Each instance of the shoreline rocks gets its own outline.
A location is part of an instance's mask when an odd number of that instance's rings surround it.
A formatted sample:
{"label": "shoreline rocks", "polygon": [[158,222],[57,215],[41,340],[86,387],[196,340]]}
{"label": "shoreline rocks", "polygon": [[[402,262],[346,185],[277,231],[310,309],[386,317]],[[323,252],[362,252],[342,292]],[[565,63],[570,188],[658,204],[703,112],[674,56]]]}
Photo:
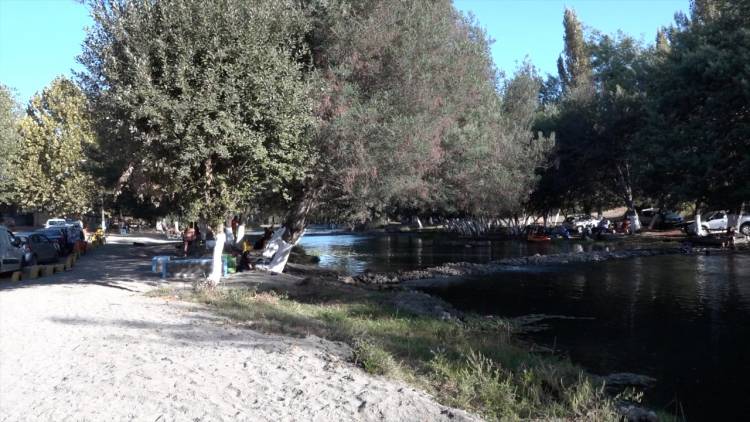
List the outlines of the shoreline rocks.
{"label": "shoreline rocks", "polygon": [[635,249],[612,251],[577,252],[545,255],[538,255],[503,259],[486,263],[455,262],[417,270],[382,273],[366,272],[360,275],[341,277],[341,281],[348,284],[382,285],[380,286],[396,285],[406,281],[462,276],[474,276],[491,274],[504,271],[514,267],[563,265],[600,262],[612,260],[665,255],[690,254],[698,251],[677,247],[663,247],[659,248]]}

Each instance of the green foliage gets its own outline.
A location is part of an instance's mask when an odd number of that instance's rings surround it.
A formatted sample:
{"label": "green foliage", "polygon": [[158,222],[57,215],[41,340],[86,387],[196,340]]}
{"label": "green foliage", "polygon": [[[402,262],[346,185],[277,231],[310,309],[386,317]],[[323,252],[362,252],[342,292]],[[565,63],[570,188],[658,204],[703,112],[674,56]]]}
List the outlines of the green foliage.
{"label": "green foliage", "polygon": [[0,155],[0,204],[9,204],[13,203],[13,182],[15,175],[12,159],[18,152],[21,142],[18,132],[18,127],[19,113],[18,106],[9,88],[0,83],[0,151],[3,151]]}
{"label": "green foliage", "polygon": [[98,120],[101,132],[109,137],[100,154],[119,156],[115,161],[119,174],[133,168],[127,183],[141,197],[172,201],[187,214],[217,222],[265,192],[289,200],[288,184],[304,178],[316,160],[307,143],[314,126],[310,96],[312,85],[305,77],[303,60],[306,53],[302,39],[304,21],[291,2],[223,0],[209,4],[198,0],[171,0],[156,2],[112,2],[101,0],[90,3],[95,24],[88,34],[80,60],[87,70],[81,77],[82,83],[102,114]]}
{"label": "green foliage", "polygon": [[564,31],[564,52],[558,59],[558,72],[563,88],[569,91],[577,89],[584,88],[588,85],[591,72],[589,61],[589,55],[585,41],[582,25],[578,19],[574,10],[566,8],[563,21]]}
{"label": "green foliage", "polygon": [[20,132],[23,142],[14,163],[16,175],[13,188],[19,205],[26,209],[46,211],[54,215],[74,215],[84,213],[90,210],[95,189],[94,181],[90,173],[85,151],[95,143],[95,139],[88,113],[86,97],[74,83],[62,76],[52,82],[50,86],[31,98],[26,114],[20,122]]}
{"label": "green foliage", "polygon": [[310,49],[318,53],[316,66],[325,76],[328,87],[320,103],[325,122],[318,138],[327,190],[327,205],[343,214],[343,218],[363,220],[376,219],[384,214],[432,212],[481,214],[495,215],[517,209],[530,190],[524,179],[534,174],[536,151],[543,142],[535,144],[527,126],[529,102],[533,113],[538,90],[514,90],[521,80],[509,84],[506,99],[498,91],[499,82],[490,56],[487,36],[472,18],[460,15],[448,0],[411,2],[380,0],[366,3],[335,1],[320,9],[316,42]]}
{"label": "green foliage", "polygon": [[647,153],[658,158],[649,169],[650,173],[664,176],[677,201],[686,201],[723,206],[736,206],[750,197],[750,188],[747,183],[750,171],[750,69],[747,65],[750,59],[750,7],[746,1],[695,1],[692,20],[684,18],[669,30],[670,49],[663,52],[654,67],[649,107],[650,115],[649,126],[643,135]]}
{"label": "green foliage", "polygon": [[[678,15],[676,26],[658,31],[655,45],[649,49],[624,34],[606,35],[593,31],[585,44],[581,44],[580,24],[572,13],[565,12],[565,50],[560,73],[565,90],[563,96],[553,106],[547,106],[536,122],[536,128],[556,135],[556,148],[550,163],[532,197],[532,203],[540,210],[581,207],[590,210],[592,206],[625,205],[632,208],[637,196],[667,206],[686,202],[738,208],[740,203],[750,198],[750,190],[746,182],[750,176],[750,114],[747,109],[750,98],[750,74],[746,65],[750,57],[750,7],[746,2],[726,0],[703,0],[694,2],[691,17]],[[581,85],[580,80],[587,80],[591,85]]]}

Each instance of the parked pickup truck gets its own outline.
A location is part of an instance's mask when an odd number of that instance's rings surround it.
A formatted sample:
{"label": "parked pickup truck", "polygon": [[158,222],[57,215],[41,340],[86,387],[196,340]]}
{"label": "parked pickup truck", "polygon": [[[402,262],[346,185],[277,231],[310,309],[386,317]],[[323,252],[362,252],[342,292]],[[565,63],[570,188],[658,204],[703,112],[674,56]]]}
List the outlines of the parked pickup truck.
{"label": "parked pickup truck", "polygon": [[[701,216],[701,225],[704,231],[711,232],[715,232],[726,231],[730,225],[734,226],[742,235],[750,236],[750,214],[744,214],[739,220],[737,215],[730,214],[726,211],[721,210],[717,211],[713,211]],[[696,233],[695,221],[686,223],[686,231],[692,234]]]}

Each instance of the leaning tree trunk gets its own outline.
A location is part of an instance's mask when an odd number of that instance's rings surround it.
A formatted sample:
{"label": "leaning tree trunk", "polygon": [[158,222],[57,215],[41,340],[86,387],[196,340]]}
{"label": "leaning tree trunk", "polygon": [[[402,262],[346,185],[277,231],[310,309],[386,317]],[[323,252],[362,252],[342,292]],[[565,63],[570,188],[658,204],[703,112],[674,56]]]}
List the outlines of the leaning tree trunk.
{"label": "leaning tree trunk", "polygon": [[294,205],[292,209],[287,216],[284,223],[285,231],[281,239],[288,243],[293,244],[298,242],[306,227],[307,223],[307,219],[314,207],[318,205],[320,199],[320,195],[323,189],[322,187],[309,187],[304,189],[299,200]]}

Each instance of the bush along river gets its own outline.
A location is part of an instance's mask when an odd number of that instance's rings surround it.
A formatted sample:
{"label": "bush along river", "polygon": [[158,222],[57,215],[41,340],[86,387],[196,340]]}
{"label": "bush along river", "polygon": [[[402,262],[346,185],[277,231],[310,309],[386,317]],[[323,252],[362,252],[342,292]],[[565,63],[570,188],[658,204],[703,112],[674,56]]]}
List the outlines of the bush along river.
{"label": "bush along river", "polygon": [[[447,301],[459,310],[502,317],[541,320],[541,325],[524,335],[534,342],[567,356],[594,374],[632,373],[645,375],[656,380],[649,386],[643,387],[645,404],[693,420],[744,420],[750,411],[744,388],[750,378],[750,256],[746,253],[649,256],[599,262],[517,267],[509,266],[507,270],[484,275],[453,278],[444,283],[425,283],[420,288]],[[361,274],[366,268],[379,271],[407,270],[457,261],[480,262],[543,253],[588,252],[608,249],[623,250],[628,246],[609,243],[546,245],[546,250],[525,242],[493,242],[491,246],[464,248],[446,241],[394,235],[377,237],[347,236],[309,237],[303,246],[320,254],[321,265]]]}

